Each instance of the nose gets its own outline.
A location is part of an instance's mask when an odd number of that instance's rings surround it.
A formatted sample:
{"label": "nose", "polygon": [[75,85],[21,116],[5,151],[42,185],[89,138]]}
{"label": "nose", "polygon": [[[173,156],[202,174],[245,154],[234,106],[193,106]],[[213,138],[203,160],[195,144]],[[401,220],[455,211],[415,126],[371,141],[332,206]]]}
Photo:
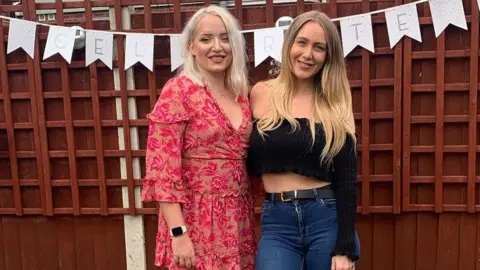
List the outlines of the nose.
{"label": "nose", "polygon": [[308,46],[304,51],[303,55],[302,56],[306,59],[310,59],[314,56],[312,56],[312,52],[313,48],[310,46]]}
{"label": "nose", "polygon": [[214,39],[213,44],[212,50],[213,49],[215,51],[220,51],[222,49],[220,43],[219,39]]}

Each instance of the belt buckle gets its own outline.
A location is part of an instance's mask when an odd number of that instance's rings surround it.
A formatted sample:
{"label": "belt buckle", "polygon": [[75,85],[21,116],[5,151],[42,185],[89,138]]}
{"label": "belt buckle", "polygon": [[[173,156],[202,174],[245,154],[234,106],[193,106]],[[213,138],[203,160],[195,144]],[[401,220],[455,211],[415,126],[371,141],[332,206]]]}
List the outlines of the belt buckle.
{"label": "belt buckle", "polygon": [[[281,192],[280,194],[280,198],[282,202],[288,202],[293,200],[291,199],[293,198],[285,199],[284,198],[284,192]],[[297,197],[297,190],[294,190],[294,197],[293,199],[296,199]]]}

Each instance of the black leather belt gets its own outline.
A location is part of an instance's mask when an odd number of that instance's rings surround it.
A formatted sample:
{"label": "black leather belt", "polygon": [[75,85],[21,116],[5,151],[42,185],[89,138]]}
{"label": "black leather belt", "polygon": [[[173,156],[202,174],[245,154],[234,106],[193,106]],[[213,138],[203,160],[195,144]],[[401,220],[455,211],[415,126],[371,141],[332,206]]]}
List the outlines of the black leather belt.
{"label": "black leather belt", "polygon": [[271,193],[265,192],[265,200],[270,200],[286,202],[294,200],[310,199],[314,199],[318,198],[323,199],[331,199],[335,198],[335,191],[329,186],[325,187],[305,190],[299,190],[289,191],[278,193]]}

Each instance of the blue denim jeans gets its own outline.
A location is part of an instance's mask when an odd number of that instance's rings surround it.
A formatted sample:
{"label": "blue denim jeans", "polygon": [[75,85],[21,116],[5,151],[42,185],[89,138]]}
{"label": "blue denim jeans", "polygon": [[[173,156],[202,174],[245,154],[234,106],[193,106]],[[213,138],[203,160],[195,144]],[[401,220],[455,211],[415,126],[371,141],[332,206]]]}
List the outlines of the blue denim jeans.
{"label": "blue denim jeans", "polygon": [[[256,270],[330,270],[332,257],[330,255],[335,247],[338,225],[337,226],[336,199],[319,199],[291,201],[291,202],[277,202],[265,200],[263,204],[261,218],[261,226],[262,232],[256,260]],[[360,244],[357,234],[356,237],[357,254],[360,255]]]}

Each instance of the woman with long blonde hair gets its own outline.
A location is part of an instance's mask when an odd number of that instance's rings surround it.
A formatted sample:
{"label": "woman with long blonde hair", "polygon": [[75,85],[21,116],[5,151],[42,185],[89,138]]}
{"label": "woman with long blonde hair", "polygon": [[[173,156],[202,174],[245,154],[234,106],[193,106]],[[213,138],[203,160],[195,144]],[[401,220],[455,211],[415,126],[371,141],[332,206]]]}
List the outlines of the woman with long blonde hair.
{"label": "woman with long blonde hair", "polygon": [[251,91],[250,101],[254,124],[247,161],[247,168],[252,175],[261,176],[266,193],[262,209],[261,224],[262,232],[256,262],[256,270],[272,269],[279,270],[296,269],[341,270],[352,269],[359,257],[359,242],[355,228],[357,201],[357,170],[356,143],[351,94],[339,34],[333,22],[322,12],[310,11],[296,17],[286,32],[283,47],[280,74],[273,80],[256,84]]}
{"label": "woman with long blonde hair", "polygon": [[179,74],[167,81],[153,110],[147,117],[149,121],[149,131],[146,152],[146,174],[143,184],[142,197],[143,201],[158,201],[160,207],[156,242],[155,265],[172,269],[195,269],[199,270],[228,269],[244,270],[253,269],[256,249],[253,202],[246,170],[245,161],[252,125],[249,107],[246,65],[245,40],[234,17],[226,9],[216,6],[209,6],[199,10],[190,18],[183,31],[185,61]]}

